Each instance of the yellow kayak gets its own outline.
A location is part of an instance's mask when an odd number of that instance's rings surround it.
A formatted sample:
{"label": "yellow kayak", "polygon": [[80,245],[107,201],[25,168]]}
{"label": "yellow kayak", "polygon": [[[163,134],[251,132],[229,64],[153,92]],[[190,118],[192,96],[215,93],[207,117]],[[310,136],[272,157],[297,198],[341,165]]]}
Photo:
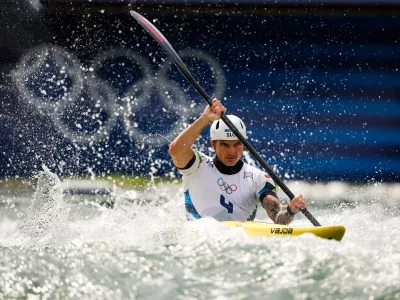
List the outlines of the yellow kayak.
{"label": "yellow kayak", "polygon": [[341,225],[322,226],[316,227],[300,227],[284,225],[265,223],[264,222],[248,221],[243,222],[241,221],[223,221],[222,223],[229,226],[236,227],[240,227],[244,229],[250,237],[261,236],[291,236],[300,235],[306,233],[311,233],[319,237],[327,239],[334,239],[340,241],[343,237],[345,233],[345,227]]}

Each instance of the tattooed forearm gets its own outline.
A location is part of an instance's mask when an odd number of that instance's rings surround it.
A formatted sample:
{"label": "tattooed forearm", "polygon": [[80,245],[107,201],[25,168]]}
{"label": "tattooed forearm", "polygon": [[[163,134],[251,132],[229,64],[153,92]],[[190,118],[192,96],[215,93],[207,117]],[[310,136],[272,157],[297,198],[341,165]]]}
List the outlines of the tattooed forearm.
{"label": "tattooed forearm", "polygon": [[272,220],[275,222],[277,216],[280,211],[280,204],[279,200],[275,197],[271,195],[268,195],[264,197],[263,202],[263,206],[271,220]]}
{"label": "tattooed forearm", "polygon": [[276,220],[275,218],[275,223],[278,224],[286,225],[290,223],[294,218],[294,215],[296,214],[290,213],[288,212],[287,205],[281,205],[281,208],[277,215]]}
{"label": "tattooed forearm", "polygon": [[289,213],[287,209],[287,205],[281,205],[281,204],[277,198],[271,195],[267,195],[263,200],[263,206],[265,209],[268,215],[272,221],[277,224],[287,225],[288,224],[293,220],[294,216],[294,214]]}

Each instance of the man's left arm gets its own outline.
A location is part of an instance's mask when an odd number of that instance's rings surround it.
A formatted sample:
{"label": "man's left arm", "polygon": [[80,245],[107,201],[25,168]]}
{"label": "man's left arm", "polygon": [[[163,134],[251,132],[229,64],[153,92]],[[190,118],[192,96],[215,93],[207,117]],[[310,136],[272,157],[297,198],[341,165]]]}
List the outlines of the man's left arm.
{"label": "man's left arm", "polygon": [[303,197],[301,194],[296,195],[292,200],[288,199],[288,205],[282,205],[278,198],[274,195],[268,194],[264,196],[262,203],[268,215],[274,223],[279,224],[286,225],[290,223],[294,218],[295,214],[300,210],[306,208],[307,206]]}

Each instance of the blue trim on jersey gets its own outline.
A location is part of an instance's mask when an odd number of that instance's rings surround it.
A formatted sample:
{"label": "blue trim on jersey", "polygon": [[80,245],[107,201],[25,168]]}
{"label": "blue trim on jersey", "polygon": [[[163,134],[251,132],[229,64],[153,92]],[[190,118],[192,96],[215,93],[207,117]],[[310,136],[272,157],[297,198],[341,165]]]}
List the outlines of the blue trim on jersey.
{"label": "blue trim on jersey", "polygon": [[198,219],[202,218],[201,217],[194,206],[190,197],[189,192],[188,190],[184,192],[185,202],[185,206],[187,213],[193,216],[194,218]]}
{"label": "blue trim on jersey", "polygon": [[265,186],[257,193],[260,195],[264,193],[269,193],[271,192],[276,193],[276,187],[270,183],[268,182],[266,182]]}

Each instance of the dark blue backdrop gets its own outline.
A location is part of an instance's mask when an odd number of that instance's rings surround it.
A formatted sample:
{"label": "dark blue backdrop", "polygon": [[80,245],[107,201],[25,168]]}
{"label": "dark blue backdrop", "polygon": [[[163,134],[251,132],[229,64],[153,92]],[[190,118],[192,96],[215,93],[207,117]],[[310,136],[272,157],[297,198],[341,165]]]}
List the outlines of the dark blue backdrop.
{"label": "dark blue backdrop", "polygon": [[[44,163],[61,175],[95,173],[100,174],[115,173],[168,175],[173,177],[177,174],[167,154],[168,144],[183,127],[201,113],[205,103],[183,79],[161,48],[148,36],[128,14],[129,9],[138,10],[158,27],[182,56],[192,73],[211,95],[219,97],[228,108],[228,112],[239,116],[247,123],[251,143],[280,175],[286,179],[368,181],[398,181],[400,169],[400,71],[399,9],[395,7],[367,8],[324,8],[249,6],[192,6],[188,5],[162,6],[141,5],[135,6],[67,4],[47,4],[36,9],[20,3],[19,9],[5,5],[1,17],[0,76],[0,176],[22,176],[34,174]],[[209,154],[207,129],[196,146]]]}

